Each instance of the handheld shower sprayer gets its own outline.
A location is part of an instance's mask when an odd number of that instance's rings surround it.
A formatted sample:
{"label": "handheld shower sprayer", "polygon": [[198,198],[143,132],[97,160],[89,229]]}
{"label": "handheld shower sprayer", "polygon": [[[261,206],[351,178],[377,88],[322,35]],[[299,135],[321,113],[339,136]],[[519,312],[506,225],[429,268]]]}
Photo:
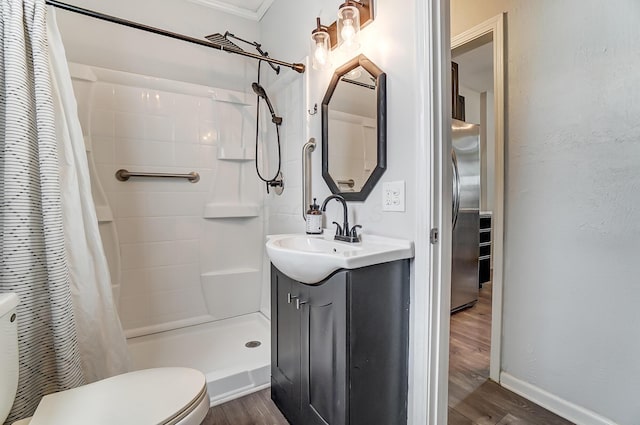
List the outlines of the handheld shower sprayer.
{"label": "handheld shower sprayer", "polygon": [[[267,194],[272,187],[277,195],[281,195],[284,188],[284,182],[281,171],[282,160],[281,156],[280,133],[279,128],[283,121],[282,117],[277,116],[273,106],[264,88],[260,84],[260,62],[258,68],[258,81],[252,83],[251,87],[257,97],[256,124],[256,158],[255,162],[256,170],[259,178],[266,183]],[[276,174],[271,178],[266,178],[262,175],[258,166],[258,150],[260,127],[260,99],[264,100],[268,108],[271,115],[271,121],[275,125],[278,154],[278,164]]]}
{"label": "handheld shower sprayer", "polygon": [[275,111],[267,95],[265,89],[261,85],[256,82],[252,83],[252,88],[255,94],[259,97],[264,99],[271,114],[272,122],[277,125],[282,125],[282,117],[278,117],[275,113]]}
{"label": "handheld shower sprayer", "polygon": [[[256,102],[255,159],[255,167],[259,179],[266,183],[267,194],[272,188],[277,195],[283,194],[284,186],[284,182],[281,170],[282,162],[280,135],[280,126],[283,121],[282,117],[277,116],[274,108],[264,88],[260,85],[260,81],[262,60],[258,60],[258,75],[257,82],[252,83],[251,87],[257,97]],[[263,175],[258,164],[260,136],[260,99],[264,100],[271,115],[271,120],[275,127],[278,159],[277,168],[273,177]],[[207,37],[208,40],[222,46],[225,50],[232,51],[245,51],[229,40],[230,38],[244,43],[254,47],[262,57],[266,58],[269,56],[268,52],[263,51],[259,42],[246,40],[226,31],[224,35],[217,33]],[[269,66],[274,70],[276,74],[279,74],[281,68],[270,61],[268,61]]]}

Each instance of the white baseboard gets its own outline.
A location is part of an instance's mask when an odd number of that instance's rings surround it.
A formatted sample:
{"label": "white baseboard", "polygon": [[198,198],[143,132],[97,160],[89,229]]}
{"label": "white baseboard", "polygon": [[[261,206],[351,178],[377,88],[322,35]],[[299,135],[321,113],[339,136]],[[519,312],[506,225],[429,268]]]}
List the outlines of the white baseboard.
{"label": "white baseboard", "polygon": [[568,420],[580,425],[617,425],[616,423],[596,413],[563,399],[540,388],[519,379],[505,372],[501,372],[500,377],[500,384],[505,388],[521,396]]}

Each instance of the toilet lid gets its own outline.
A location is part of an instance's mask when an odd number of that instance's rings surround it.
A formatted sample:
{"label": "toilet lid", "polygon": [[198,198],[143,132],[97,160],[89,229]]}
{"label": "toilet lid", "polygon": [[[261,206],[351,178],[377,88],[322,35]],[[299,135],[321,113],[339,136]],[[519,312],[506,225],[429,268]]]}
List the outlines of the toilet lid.
{"label": "toilet lid", "polygon": [[38,406],[30,425],[143,425],[174,424],[195,408],[206,394],[206,378],[200,371],[186,368],[156,368],[126,373],[77,388],[45,396]]}

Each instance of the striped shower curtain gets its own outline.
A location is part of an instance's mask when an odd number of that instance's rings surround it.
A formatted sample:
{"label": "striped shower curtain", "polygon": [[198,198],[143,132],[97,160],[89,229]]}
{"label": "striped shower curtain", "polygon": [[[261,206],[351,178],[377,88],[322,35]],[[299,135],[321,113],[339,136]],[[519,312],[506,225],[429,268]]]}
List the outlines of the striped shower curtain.
{"label": "striped shower curtain", "polygon": [[7,423],[32,415],[42,396],[126,371],[128,358],[126,344],[113,302],[108,271],[98,232],[97,221],[90,193],[90,185],[82,135],[61,40],[51,11],[48,24],[45,0],[0,0],[0,292],[16,292],[21,299],[18,307],[19,371],[18,393]]}
{"label": "striped shower curtain", "polygon": [[18,310],[18,324],[20,359],[20,373],[18,394],[8,421],[28,416],[33,413],[42,395],[84,384],[84,379],[76,336],[68,270],[65,252],[54,109],[46,37],[46,9],[43,1],[2,0],[0,14],[0,133],[0,292],[16,292],[20,298]]}

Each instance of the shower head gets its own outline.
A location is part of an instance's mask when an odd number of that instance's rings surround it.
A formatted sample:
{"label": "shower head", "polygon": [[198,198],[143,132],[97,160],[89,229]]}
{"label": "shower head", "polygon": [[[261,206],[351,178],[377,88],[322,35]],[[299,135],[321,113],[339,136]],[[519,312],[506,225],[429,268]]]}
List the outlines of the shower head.
{"label": "shower head", "polygon": [[232,42],[227,38],[227,32],[223,35],[219,33],[215,33],[205,37],[208,41],[219,46],[224,50],[238,52],[244,52],[244,50]]}
{"label": "shower head", "polygon": [[263,87],[259,84],[255,82],[253,83],[252,84],[252,88],[255,94],[260,97],[264,98],[269,104],[268,99],[266,92]]}
{"label": "shower head", "polygon": [[[243,42],[252,46],[264,57],[268,57],[268,52],[264,52],[261,47],[261,44],[249,41],[236,36],[228,31],[223,34],[217,33],[204,36],[208,41],[223,50],[239,53],[245,53],[247,52],[228,39],[231,38]],[[280,67],[269,62],[269,64],[274,71],[279,75]]]}
{"label": "shower head", "polygon": [[264,99],[267,105],[272,117],[272,122],[278,125],[282,124],[282,118],[276,116],[275,111],[267,95],[265,89],[261,85],[254,81],[251,86],[255,94],[260,98],[260,97]]}

